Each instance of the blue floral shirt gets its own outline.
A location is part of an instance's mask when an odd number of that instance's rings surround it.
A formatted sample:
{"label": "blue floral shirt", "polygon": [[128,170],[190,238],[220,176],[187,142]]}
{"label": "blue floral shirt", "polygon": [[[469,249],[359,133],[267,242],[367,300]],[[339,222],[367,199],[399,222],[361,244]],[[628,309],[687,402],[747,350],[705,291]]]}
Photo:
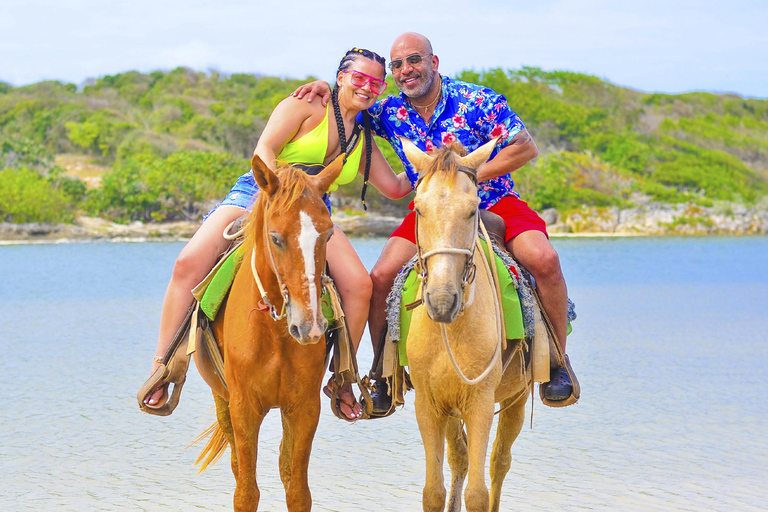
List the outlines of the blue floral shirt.
{"label": "blue floral shirt", "polygon": [[[424,152],[458,141],[470,152],[497,136],[500,140],[490,157],[491,159],[513,139],[525,126],[517,115],[508,105],[505,97],[486,87],[442,77],[442,97],[429,124],[413,109],[403,93],[376,102],[369,110],[372,120],[371,127],[377,135],[388,140],[403,163],[409,179],[414,187],[419,176],[405,156],[398,135],[411,140]],[[487,209],[504,197],[510,195],[518,196],[514,189],[514,183],[509,173],[480,183],[478,193],[481,200],[480,208]]]}

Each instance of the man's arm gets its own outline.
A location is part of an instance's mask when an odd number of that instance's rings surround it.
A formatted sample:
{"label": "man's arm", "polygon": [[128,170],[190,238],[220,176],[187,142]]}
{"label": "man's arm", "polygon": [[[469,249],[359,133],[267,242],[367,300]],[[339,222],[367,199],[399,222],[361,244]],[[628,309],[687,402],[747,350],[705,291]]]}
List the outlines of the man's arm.
{"label": "man's arm", "polygon": [[481,182],[515,171],[523,166],[538,155],[538,149],[527,129],[523,128],[510,142],[507,146],[502,149],[493,159],[483,165],[478,172],[478,181]]}
{"label": "man's arm", "polygon": [[306,94],[308,103],[312,101],[316,96],[320,96],[322,105],[326,106],[331,97],[331,90],[330,86],[327,82],[320,80],[302,85],[290,95],[301,100]]}

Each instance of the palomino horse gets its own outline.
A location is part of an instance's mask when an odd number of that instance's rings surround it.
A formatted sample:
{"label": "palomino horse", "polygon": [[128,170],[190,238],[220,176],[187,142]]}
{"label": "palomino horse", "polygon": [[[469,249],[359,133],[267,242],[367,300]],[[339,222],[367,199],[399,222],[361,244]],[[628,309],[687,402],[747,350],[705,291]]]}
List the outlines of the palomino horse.
{"label": "palomino horse", "polygon": [[[475,251],[478,226],[477,168],[486,161],[495,146],[495,139],[467,156],[457,154],[461,147],[441,148],[432,156],[422,152],[411,143],[403,140],[404,151],[420,174],[414,202],[417,215],[417,240],[422,277],[422,298],[424,307],[414,309],[408,336],[407,353],[412,382],[416,391],[415,408],[426,456],[426,483],[423,490],[423,507],[425,511],[443,511],[447,495],[443,479],[444,439],[448,442],[448,458],[452,477],[448,511],[460,511],[464,478],[468,474],[465,502],[468,512],[498,511],[503,480],[511,465],[511,446],[523,426],[525,405],[531,387],[520,346],[504,372],[500,356],[503,343],[501,310],[493,283],[494,278],[479,248]],[[497,434],[491,458],[491,494],[485,483],[485,461],[496,402],[501,404]]]}
{"label": "palomino horse", "polygon": [[333,231],[331,218],[322,197],[342,170],[343,160],[340,156],[317,176],[311,176],[293,166],[284,166],[274,173],[255,155],[252,161],[254,177],[261,191],[246,224],[245,257],[233,283],[228,299],[212,327],[223,357],[226,387],[196,355],[196,361],[203,377],[213,390],[218,422],[210,429],[213,433],[201,456],[204,468],[222,454],[228,444],[231,448],[231,465],[236,481],[234,508],[237,512],[258,510],[260,493],[256,480],[257,447],[260,426],[269,409],[280,408],[283,430],[279,459],[280,476],[285,488],[287,509],[292,512],[311,510],[311,499],[307,473],[311,448],[321,412],[320,391],[325,369],[326,346],[323,341],[327,323],[321,311],[322,278],[326,263],[326,244]]}

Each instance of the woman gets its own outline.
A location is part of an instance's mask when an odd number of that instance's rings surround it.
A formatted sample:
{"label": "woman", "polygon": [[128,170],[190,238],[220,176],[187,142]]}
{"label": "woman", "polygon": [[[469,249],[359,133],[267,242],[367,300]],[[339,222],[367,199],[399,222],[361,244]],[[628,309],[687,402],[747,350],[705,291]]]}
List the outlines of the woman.
{"label": "woman", "polygon": [[[376,145],[367,126],[363,137],[355,135],[356,115],[367,110],[385,89],[385,59],[371,51],[355,48],[345,54],[338,68],[331,104],[324,108],[319,100],[310,103],[293,97],[286,98],[275,108],[256,146],[255,153],[274,170],[277,162],[327,165],[347,148],[343,171],[331,189],[352,181],[358,171],[365,176],[362,197],[364,205],[365,189],[369,181],[387,198],[398,199],[411,192],[411,186],[405,174],[395,175]],[[192,301],[191,291],[206,275],[230,243],[221,236],[227,226],[242,215],[259,191],[250,171],[239,179],[224,201],[209,214],[200,228],[184,248],[176,261],[163,304],[158,342],[152,372],[158,368],[162,357],[183,320]],[[370,277],[350,242],[336,226],[327,247],[327,259],[331,275],[340,293],[352,341],[356,350],[362,336],[367,319],[372,287]],[[342,413],[350,420],[358,419],[362,412],[349,385],[339,392]],[[149,408],[162,406],[166,398],[165,389],[166,385],[157,388],[144,399],[144,404]],[[325,197],[330,211],[330,201]]]}

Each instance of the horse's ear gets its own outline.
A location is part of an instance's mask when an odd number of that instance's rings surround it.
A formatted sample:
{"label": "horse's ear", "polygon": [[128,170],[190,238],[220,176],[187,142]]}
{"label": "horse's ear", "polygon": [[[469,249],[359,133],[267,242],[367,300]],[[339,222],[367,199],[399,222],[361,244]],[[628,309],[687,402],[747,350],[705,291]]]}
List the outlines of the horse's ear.
{"label": "horse's ear", "polygon": [[460,164],[471,169],[478,169],[482,164],[486,162],[494,149],[499,139],[498,137],[493,139],[466,156],[459,159]]}
{"label": "horse's ear", "polygon": [[271,196],[278,189],[279,183],[279,179],[276,175],[261,159],[258,155],[254,154],[252,161],[252,168],[254,177],[259,189]]}
{"label": "horse's ear", "polygon": [[403,150],[407,158],[419,173],[427,169],[434,159],[435,158],[422,151],[412,142],[410,140],[403,137],[398,137],[401,142]]}
{"label": "horse's ear", "polygon": [[323,169],[320,173],[315,176],[314,180],[320,190],[327,192],[332,184],[340,175],[344,165],[344,153],[342,153]]}

